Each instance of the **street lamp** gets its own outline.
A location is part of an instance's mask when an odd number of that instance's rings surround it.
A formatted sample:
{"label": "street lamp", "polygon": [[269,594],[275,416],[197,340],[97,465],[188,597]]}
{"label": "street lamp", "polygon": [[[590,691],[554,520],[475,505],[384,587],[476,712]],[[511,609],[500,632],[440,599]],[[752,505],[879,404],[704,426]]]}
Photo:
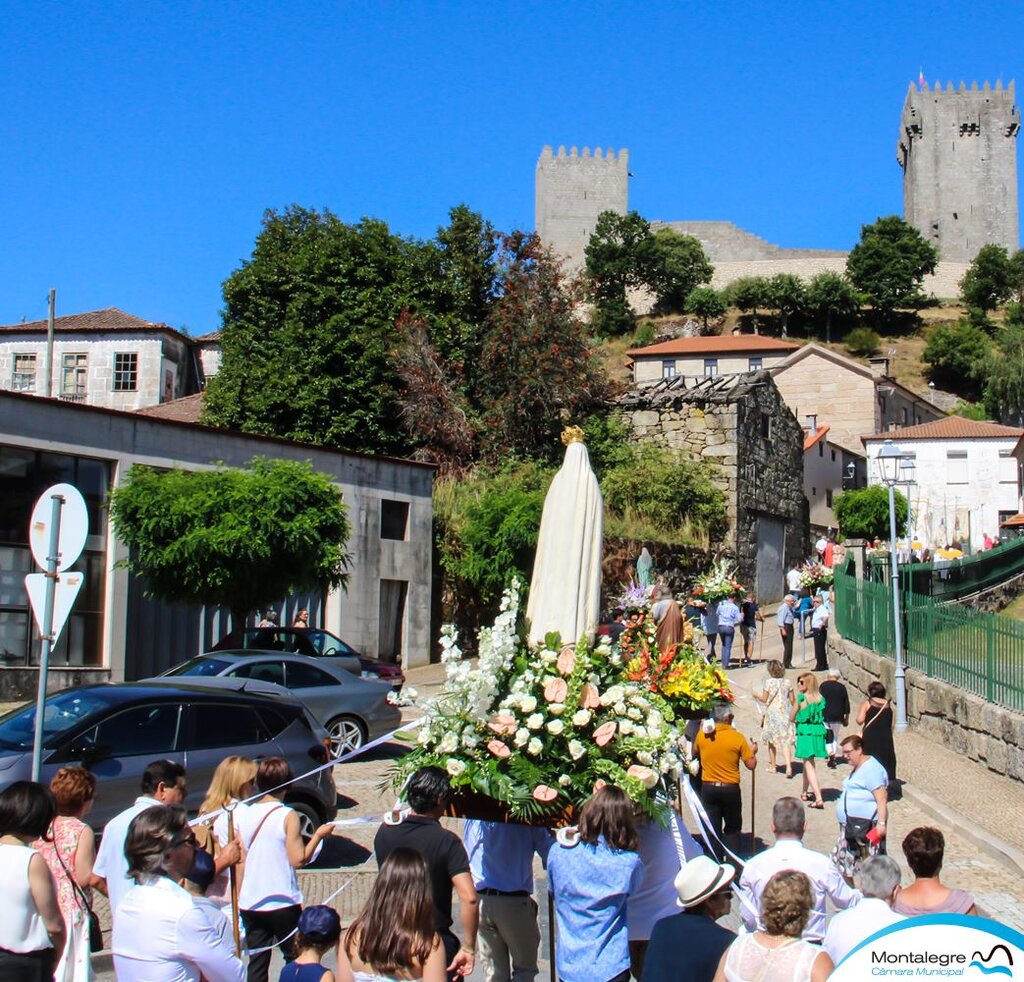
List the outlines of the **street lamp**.
{"label": "street lamp", "polygon": [[915,465],[891,439],[886,439],[876,458],[880,480],[887,486],[890,524],[890,546],[894,625],[896,704],[896,730],[901,732],[907,730],[905,666],[903,658],[897,551],[896,544],[896,516],[894,492],[896,485],[913,477]]}
{"label": "street lamp", "polygon": [[855,487],[856,471],[856,464],[852,460],[846,465],[844,479],[843,478],[844,487],[848,485],[852,488]]}

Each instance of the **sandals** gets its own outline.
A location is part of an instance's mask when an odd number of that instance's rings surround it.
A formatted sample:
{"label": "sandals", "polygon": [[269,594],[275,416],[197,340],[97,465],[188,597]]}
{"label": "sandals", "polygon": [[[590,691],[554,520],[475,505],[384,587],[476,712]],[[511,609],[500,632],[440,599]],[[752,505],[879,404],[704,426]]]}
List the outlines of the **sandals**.
{"label": "sandals", "polygon": [[823,800],[819,799],[808,804],[808,808],[812,808],[818,810],[823,810],[824,806]]}
{"label": "sandals", "polygon": [[810,792],[805,792],[800,795],[800,800],[804,802],[814,802],[814,797]]}

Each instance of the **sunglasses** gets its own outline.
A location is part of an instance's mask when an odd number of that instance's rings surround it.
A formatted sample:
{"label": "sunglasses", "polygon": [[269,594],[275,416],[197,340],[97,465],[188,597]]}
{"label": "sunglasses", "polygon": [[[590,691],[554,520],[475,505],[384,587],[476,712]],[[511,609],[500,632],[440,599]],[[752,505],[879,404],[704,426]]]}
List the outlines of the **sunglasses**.
{"label": "sunglasses", "polygon": [[197,841],[194,833],[190,831],[186,835],[182,835],[174,837],[169,844],[168,849],[173,849],[185,844],[195,846]]}

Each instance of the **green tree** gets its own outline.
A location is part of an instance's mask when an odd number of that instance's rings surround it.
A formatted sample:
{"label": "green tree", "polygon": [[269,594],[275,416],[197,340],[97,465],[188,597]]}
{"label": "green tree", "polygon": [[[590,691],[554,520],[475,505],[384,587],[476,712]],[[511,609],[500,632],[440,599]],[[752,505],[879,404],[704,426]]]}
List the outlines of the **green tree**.
{"label": "green tree", "polygon": [[754,327],[756,332],[758,324],[758,309],[769,305],[768,281],[765,277],[750,276],[739,278],[729,285],[726,294],[729,303],[744,313],[751,313]]}
{"label": "green tree", "polygon": [[924,275],[934,272],[938,257],[938,251],[923,238],[918,230],[898,216],[880,217],[874,224],[862,226],[860,240],[848,256],[846,269],[849,279],[872,307],[880,321],[889,318],[895,309],[918,306],[924,300],[921,291]]}
{"label": "green tree", "polygon": [[[881,539],[888,540],[890,536],[888,489],[881,486],[874,486],[861,489],[846,491],[835,498],[834,511],[842,535],[848,538]],[[897,490],[894,495],[897,536],[905,533],[908,514],[908,502],[904,495]]]}
{"label": "green tree", "polygon": [[806,304],[809,314],[825,319],[825,341],[830,344],[834,320],[848,318],[856,314],[860,305],[859,297],[853,286],[845,275],[832,271],[823,271],[812,278],[807,289]]}
{"label": "green tree", "polygon": [[1024,425],[1024,308],[1016,304],[1010,304],[1007,308],[1006,324],[996,337],[996,346],[988,362],[984,401],[991,418],[1000,420],[1007,425],[1019,426]]}
{"label": "green tree", "polygon": [[961,298],[968,307],[978,309],[985,314],[995,309],[1008,299],[1013,293],[1013,277],[1010,258],[1007,249],[1003,246],[990,244],[982,247],[960,281]]}
{"label": "green tree", "polygon": [[726,313],[728,305],[723,294],[709,286],[700,286],[692,290],[685,300],[684,312],[700,317],[705,331],[707,331],[709,319],[720,317]]}
{"label": "green tree", "polygon": [[854,354],[866,357],[874,356],[879,349],[881,339],[876,332],[866,327],[859,327],[850,331],[845,338],[844,342],[849,351]]}
{"label": "green tree", "polygon": [[159,471],[138,465],[132,466],[125,481],[111,493],[110,510],[116,534],[131,551],[130,567],[143,578],[147,595],[170,601],[229,607],[235,625],[243,624],[248,611],[258,609],[289,594],[345,586],[350,557],[345,548],[350,532],[345,504],[333,482],[304,462],[254,458],[245,469],[221,467],[207,471]]}
{"label": "green tree", "polygon": [[682,234],[665,226],[654,233],[655,252],[658,262],[654,283],[649,284],[657,295],[655,311],[659,313],[681,313],[685,311],[687,301],[693,290],[702,284],[710,283],[714,271],[699,240],[692,236]]}
{"label": "green tree", "polygon": [[1024,304],[1024,250],[1018,250],[1010,257],[1009,264],[1009,271],[1011,290],[1011,295],[1016,303],[1020,304]]}
{"label": "green tree", "polygon": [[599,334],[609,336],[626,334],[633,330],[633,315],[627,299],[627,290],[654,286],[658,281],[663,261],[648,221],[634,211],[622,215],[612,211],[605,211],[599,215],[594,231],[585,249],[586,271],[592,297],[597,309],[596,327]]}
{"label": "green tree", "polygon": [[281,213],[267,212],[252,255],[224,284],[225,305],[221,333],[224,362],[205,393],[204,423],[372,453],[407,452],[410,442],[401,427],[397,404],[397,380],[390,361],[395,323],[403,308],[430,308],[430,278],[424,272],[438,258],[420,245],[392,234],[383,222],[367,219],[352,227],[328,212],[319,213],[293,206]]}
{"label": "green tree", "polygon": [[779,319],[781,337],[788,337],[789,318],[804,311],[806,303],[806,289],[800,278],[792,274],[778,273],[768,281],[766,292],[767,306],[776,311]]}
{"label": "green tree", "polygon": [[979,402],[968,402],[960,399],[951,414],[968,419],[978,421],[985,421],[990,418],[983,403]]}
{"label": "green tree", "polygon": [[930,367],[928,377],[936,386],[954,393],[969,401],[975,401],[980,398],[984,385],[991,345],[985,332],[964,318],[953,324],[941,324],[934,328],[928,336],[922,358]]}

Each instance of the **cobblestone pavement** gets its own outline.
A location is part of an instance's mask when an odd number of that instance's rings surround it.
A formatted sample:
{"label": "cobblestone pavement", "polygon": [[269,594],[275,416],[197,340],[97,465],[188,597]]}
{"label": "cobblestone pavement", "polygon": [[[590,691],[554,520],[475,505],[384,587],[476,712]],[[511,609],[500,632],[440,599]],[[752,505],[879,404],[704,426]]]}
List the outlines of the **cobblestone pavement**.
{"label": "cobblestone pavement", "polygon": [[[938,825],[946,835],[945,881],[973,892],[986,915],[1024,931],[1024,880],[1021,868],[1013,863],[1016,848],[1024,849],[1024,834],[1019,817],[1024,813],[1024,787],[910,732],[897,735],[898,771],[907,782],[902,798],[891,803],[889,829],[892,855],[905,867],[898,844],[909,829],[924,824]],[[320,902],[344,885],[344,891],[333,901],[345,922],[356,914],[370,891],[376,870],[371,851],[376,823],[342,829],[344,835],[330,840],[316,866],[298,874],[308,904]],[[343,804],[338,818],[378,817],[395,802],[393,792],[379,790],[389,768],[405,749],[397,740],[335,770],[335,781]],[[762,742],[760,765],[755,778],[745,771],[743,783],[745,829],[749,829],[751,812],[758,847],[771,843],[770,816],[772,802],[781,795],[800,793],[801,779],[766,773],[767,754]],[[733,670],[730,674],[736,694],[736,727],[750,738],[759,738],[759,718],[751,692],[759,689],[766,675],[763,660],[781,656],[781,643],[769,620],[758,664],[751,668]],[[818,767],[827,808],[808,811],[807,846],[827,852],[839,835],[834,806],[846,770]],[[439,687],[444,671],[438,665],[407,671],[408,682],[425,697]],[[798,669],[814,662],[809,641],[804,652],[798,639],[794,659]],[[114,979],[107,957],[95,957],[99,980]],[[539,978],[546,979],[550,970],[544,942]],[[545,897],[545,879],[537,864],[537,898]],[[540,903],[544,939],[548,936],[546,903]],[[282,959],[276,954],[270,977],[275,979]],[[447,818],[444,823],[458,833],[462,822]],[[419,715],[415,709],[405,709],[404,716],[408,721]],[[471,977],[471,982],[483,979],[479,968]],[[995,839],[1005,840],[1005,848],[992,844]],[[100,911],[106,927],[107,911]]]}

